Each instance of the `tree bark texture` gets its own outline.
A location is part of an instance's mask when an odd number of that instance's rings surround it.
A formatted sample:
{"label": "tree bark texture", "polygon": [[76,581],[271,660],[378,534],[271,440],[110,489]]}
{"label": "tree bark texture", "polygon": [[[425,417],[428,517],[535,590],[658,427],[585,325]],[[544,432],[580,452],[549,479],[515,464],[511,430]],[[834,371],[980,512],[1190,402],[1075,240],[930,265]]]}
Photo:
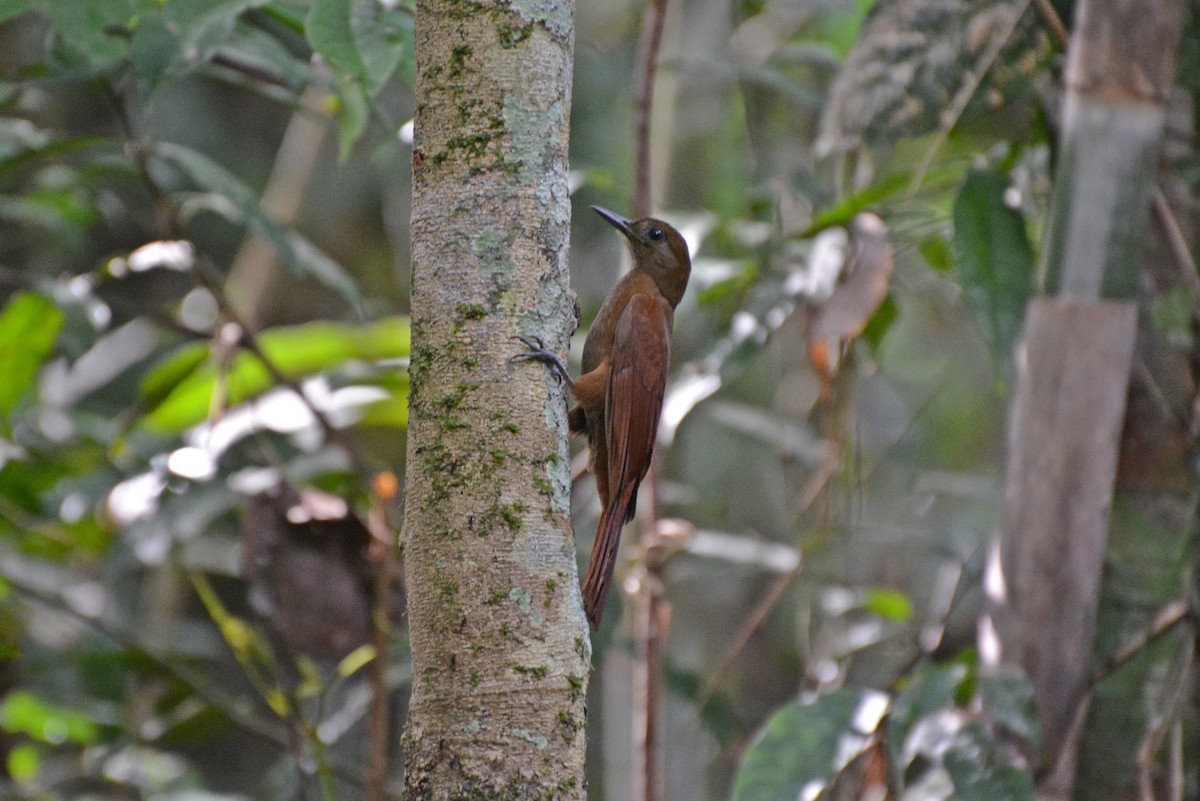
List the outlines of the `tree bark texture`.
{"label": "tree bark texture", "polygon": [[1041,718],[1044,744],[1052,760],[1060,752],[1084,694],[1091,669],[1092,646],[1100,579],[1137,317],[1135,304],[1124,302],[1086,302],[1037,299],[1028,308],[1022,356],[1018,356],[1018,388],[1010,420],[1009,451],[1000,556],[1005,582],[994,613],[1005,659],[1022,665],[1032,681]]}
{"label": "tree bark texture", "polygon": [[412,356],[405,555],[413,662],[413,688],[405,740],[406,799],[583,799],[584,707],[590,647],[579,594],[570,516],[565,397],[555,377],[538,362],[507,362],[522,347],[514,335],[538,336],[561,350],[576,324],[566,262],[570,215],[567,181],[567,141],[572,71],[574,10],[571,0],[514,0],[510,3],[469,0],[418,0],[416,15],[417,102],[413,159]]}
{"label": "tree bark texture", "polygon": [[1072,791],[1076,750],[1093,674],[1096,620],[1118,458],[1137,327],[1137,294],[1165,117],[1163,102],[1170,95],[1182,13],[1180,1],[1080,0],[1070,50],[1054,199],[1039,270],[1041,290],[1054,297],[1037,299],[1030,306],[1019,353],[999,550],[1003,585],[989,588],[1002,659],[1020,664],[1031,678],[1042,723],[1043,750],[1050,777],[1038,787],[1044,797],[1068,797]]}

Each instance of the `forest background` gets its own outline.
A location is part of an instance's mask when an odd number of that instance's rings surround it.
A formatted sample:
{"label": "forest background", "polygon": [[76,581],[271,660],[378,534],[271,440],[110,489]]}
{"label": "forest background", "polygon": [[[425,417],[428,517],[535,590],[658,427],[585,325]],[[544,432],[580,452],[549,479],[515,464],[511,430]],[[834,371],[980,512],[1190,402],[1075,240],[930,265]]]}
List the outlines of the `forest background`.
{"label": "forest background", "polygon": [[[0,789],[10,798],[380,798],[400,793],[400,738],[411,674],[397,536],[407,427],[409,230],[414,70],[412,8],[367,0],[38,2],[0,1],[0,605]],[[667,4],[649,144],[654,210],[686,233],[695,259],[691,288],[679,311],[653,507],[678,523],[665,560],[627,545],[618,577],[630,577],[593,640],[587,726],[590,798],[629,798],[635,785],[635,680],[646,653],[631,612],[638,592],[653,592],[672,608],[662,665],[660,765],[665,798],[796,798],[888,787],[916,798],[1031,798],[1039,769],[1039,725],[1023,675],[984,669],[976,644],[986,560],[1003,513],[1005,439],[1018,338],[1046,248],[1063,101],[1065,3],[683,1]],[[1174,91],[1170,94],[1139,299],[1142,322],[1129,413],[1151,423],[1126,426],[1114,530],[1091,667],[1098,704],[1081,731],[1078,797],[1200,797],[1194,623],[1194,455],[1196,99],[1200,94],[1200,40],[1193,3],[1186,7]],[[571,122],[571,277],[585,329],[623,262],[619,239],[587,206],[631,207],[641,6],[613,0],[578,5]],[[836,370],[810,346],[823,303],[817,270],[864,237],[864,211],[885,225],[887,294],[861,293],[838,325]],[[572,508],[582,554],[599,513],[589,476],[575,477]]]}

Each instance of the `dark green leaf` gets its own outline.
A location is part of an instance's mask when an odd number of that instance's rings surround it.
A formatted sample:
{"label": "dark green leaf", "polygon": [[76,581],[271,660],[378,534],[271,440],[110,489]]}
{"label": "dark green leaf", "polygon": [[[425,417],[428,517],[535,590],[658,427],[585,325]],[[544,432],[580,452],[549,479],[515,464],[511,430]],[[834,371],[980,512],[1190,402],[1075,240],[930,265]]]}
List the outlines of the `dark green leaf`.
{"label": "dark green leaf", "polygon": [[944,755],[943,764],[954,785],[956,799],[963,801],[1031,801],[1034,797],[1034,786],[1030,774],[1011,765],[1005,764],[999,760],[995,743],[991,741],[978,725],[970,725],[958,732],[952,747]]}
{"label": "dark green leaf", "polygon": [[315,0],[305,22],[305,33],[311,47],[324,58],[339,75],[364,79],[366,68],[356,42],[351,17],[355,0]]}
{"label": "dark green leaf", "polygon": [[870,344],[872,348],[879,349],[885,336],[891,328],[892,324],[898,315],[898,308],[893,297],[889,294],[868,322],[862,333],[861,338]]}
{"label": "dark green leaf", "polygon": [[789,704],[773,714],[754,742],[746,751],[734,782],[733,798],[737,801],[793,801],[801,796],[801,790],[814,782],[828,785],[841,767],[837,760],[844,735],[852,730],[852,720],[864,698],[859,693],[849,689],[842,689],[808,702],[800,701]]}
{"label": "dark green leaf", "polygon": [[37,0],[0,0],[0,23],[17,16],[33,7]]}
{"label": "dark green leaf", "polygon": [[406,8],[388,8],[376,0],[315,0],[307,18],[305,28],[307,37],[314,50],[322,55],[342,78],[356,78],[361,81],[368,96],[374,96],[407,57],[411,59],[413,14]]}
{"label": "dark green leaf", "polygon": [[388,9],[377,0],[356,0],[352,12],[352,27],[364,69],[363,76],[368,95],[375,96],[407,56],[412,57],[413,14],[404,8]]}
{"label": "dark green leaf", "polygon": [[1036,753],[1040,746],[1040,731],[1032,686],[1027,676],[1018,667],[1011,665],[1001,665],[981,672],[978,676],[977,690],[985,710],[990,718],[1009,732],[1025,741],[1030,747],[1030,753]]}
{"label": "dark green leaf", "polygon": [[1010,184],[1007,176],[990,170],[976,170],[969,173],[958,194],[953,209],[954,228],[953,245],[957,269],[968,302],[977,316],[998,363],[1007,364],[1019,334],[1027,303],[1033,291],[1034,254],[1027,235],[1024,218],[1004,200]]}
{"label": "dark green leaf", "polygon": [[190,60],[205,60],[214,48],[229,41],[235,32],[237,20],[246,11],[265,5],[269,0],[225,0],[221,3],[210,0],[168,0],[164,7],[164,14],[174,25]]}
{"label": "dark green leaf", "polygon": [[870,208],[881,201],[903,190],[909,183],[911,176],[903,174],[893,174],[880,180],[857,193],[818,213],[803,236],[810,237],[827,228],[838,225],[848,225],[855,215]]}
{"label": "dark green leaf", "polygon": [[308,84],[318,82],[318,77],[308,61],[295,55],[276,38],[254,27],[242,26],[218,48],[234,62],[243,65],[249,70],[275,76],[294,92],[298,93]]}
{"label": "dark green leaf", "polygon": [[32,384],[39,368],[50,354],[63,323],[63,314],[50,300],[40,295],[22,292],[14,296],[0,314],[0,364],[4,364],[4,380],[0,382],[0,417],[7,417],[20,397],[26,393]]}
{"label": "dark green leaf", "polygon": [[940,272],[947,272],[954,266],[953,253],[949,242],[943,236],[934,235],[920,242],[918,246],[919,251],[929,265]]}
{"label": "dark green leaf", "polygon": [[[968,672],[965,666],[958,664],[940,665],[922,664],[914,671],[908,684],[896,697],[887,723],[888,737],[894,759],[902,759],[907,751],[906,744],[910,734],[921,720],[934,713],[954,707],[959,686],[966,679]],[[902,762],[896,765],[898,775],[903,775],[907,764]]]}
{"label": "dark green leaf", "polygon": [[85,58],[97,69],[107,68],[126,56],[137,11],[135,0],[47,0],[46,7],[54,29],[58,32],[63,42]]}
{"label": "dark green leaf", "polygon": [[161,15],[146,15],[140,19],[133,33],[130,45],[131,62],[135,73],[148,89],[153,89],[167,73],[179,52],[179,42],[176,35],[169,31],[166,22]]}
{"label": "dark green leaf", "polygon": [[370,111],[370,102],[361,83],[357,81],[342,81],[339,85],[338,125],[339,129],[339,157],[343,162],[348,157],[354,145],[365,131]]}
{"label": "dark green leaf", "polygon": [[370,101],[402,63],[411,83],[412,37],[412,14],[406,9],[387,9],[376,0],[315,0],[305,23],[306,35],[313,49],[324,57],[338,75],[340,149],[343,160],[364,130],[369,117]]}

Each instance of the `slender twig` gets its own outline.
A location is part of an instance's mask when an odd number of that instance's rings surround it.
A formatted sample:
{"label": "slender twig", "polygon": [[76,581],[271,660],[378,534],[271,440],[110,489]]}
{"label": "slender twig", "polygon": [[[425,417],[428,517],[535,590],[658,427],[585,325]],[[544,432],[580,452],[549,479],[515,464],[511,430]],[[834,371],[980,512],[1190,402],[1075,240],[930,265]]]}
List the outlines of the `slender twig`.
{"label": "slender twig", "polygon": [[[633,719],[634,767],[633,787],[635,801],[662,801],[665,788],[661,773],[661,758],[658,736],[663,695],[662,672],[670,615],[663,588],[666,563],[651,565],[644,559],[642,582],[633,603],[635,640],[637,647],[633,675]],[[648,216],[652,202],[651,175],[651,129],[654,89],[667,0],[648,0],[639,37],[635,121],[635,178],[630,213],[634,218]],[[642,483],[641,550],[646,555],[656,542],[659,516],[656,486],[656,469],[653,462]]]}
{"label": "slender twig", "polygon": [[1065,45],[1069,38],[1069,33],[1063,21],[1049,0],[1033,0],[1035,6],[1043,17],[1045,22],[1061,45]]}
{"label": "slender twig", "polygon": [[372,538],[369,554],[375,569],[374,596],[372,618],[375,655],[371,665],[370,679],[372,692],[368,721],[367,788],[368,801],[387,801],[386,784],[389,769],[389,745],[390,741],[389,710],[390,693],[387,684],[387,671],[392,635],[390,609],[393,592],[393,576],[398,562],[397,541],[389,524],[387,509],[394,502],[398,487],[395,475],[389,472],[377,477],[374,483],[368,525]]}
{"label": "slender twig", "polygon": [[632,201],[632,217],[645,217],[650,213],[652,200],[651,183],[651,157],[650,136],[655,82],[667,0],[648,0],[641,27],[638,49],[639,54],[635,116],[635,145],[636,151],[635,178]]}
{"label": "slender twig", "polygon": [[1153,199],[1153,208],[1166,234],[1168,242],[1182,278],[1196,307],[1200,307],[1200,272],[1185,235],[1166,195],[1161,188],[1156,186]]}
{"label": "slender twig", "polygon": [[1181,623],[1195,619],[1193,612],[1186,601],[1178,600],[1166,605],[1156,614],[1149,628],[1138,633],[1125,643],[1092,675],[1090,682],[1093,686],[1114,672],[1142,652],[1146,647],[1171,631]]}

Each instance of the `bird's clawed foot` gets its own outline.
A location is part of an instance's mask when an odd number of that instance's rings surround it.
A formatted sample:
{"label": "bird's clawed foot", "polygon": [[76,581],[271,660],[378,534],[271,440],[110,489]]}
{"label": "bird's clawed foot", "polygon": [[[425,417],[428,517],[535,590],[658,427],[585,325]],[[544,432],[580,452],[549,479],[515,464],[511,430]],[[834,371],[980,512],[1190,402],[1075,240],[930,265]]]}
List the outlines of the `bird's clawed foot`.
{"label": "bird's clawed foot", "polygon": [[568,388],[573,390],[574,382],[567,367],[558,354],[546,347],[542,339],[536,336],[528,337],[518,335],[513,338],[521,342],[529,348],[528,352],[514,354],[508,360],[510,364],[515,361],[530,360],[543,362],[553,370]]}

